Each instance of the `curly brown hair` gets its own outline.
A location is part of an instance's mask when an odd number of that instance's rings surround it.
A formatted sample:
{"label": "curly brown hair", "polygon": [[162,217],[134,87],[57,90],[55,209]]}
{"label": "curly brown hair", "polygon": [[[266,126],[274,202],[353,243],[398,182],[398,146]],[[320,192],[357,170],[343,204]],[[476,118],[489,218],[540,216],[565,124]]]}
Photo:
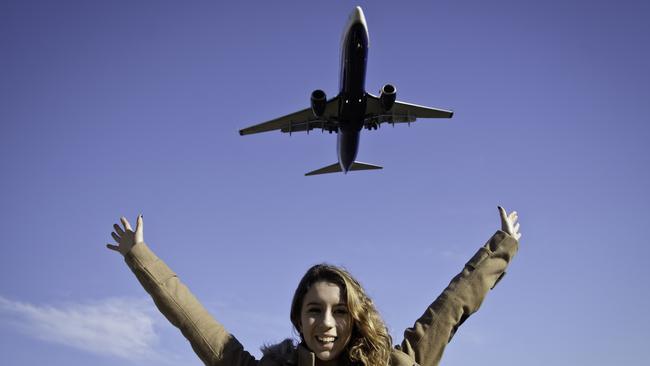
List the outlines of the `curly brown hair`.
{"label": "curly brown hair", "polygon": [[392,339],[383,321],[370,298],[366,294],[362,286],[348,271],[343,268],[327,264],[319,264],[310,268],[302,278],[294,294],[291,307],[290,318],[293,325],[303,341],[300,331],[300,323],[303,300],[306,294],[314,283],[324,281],[338,285],[346,298],[348,310],[353,321],[352,337],[346,347],[349,361],[367,366],[388,366],[392,344]]}

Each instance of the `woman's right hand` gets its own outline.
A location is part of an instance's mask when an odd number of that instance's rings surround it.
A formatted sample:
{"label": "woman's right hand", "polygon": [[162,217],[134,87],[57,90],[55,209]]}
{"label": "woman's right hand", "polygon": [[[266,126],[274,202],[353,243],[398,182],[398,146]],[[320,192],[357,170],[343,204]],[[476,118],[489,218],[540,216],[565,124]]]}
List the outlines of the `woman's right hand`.
{"label": "woman's right hand", "polygon": [[118,252],[125,256],[135,244],[143,242],[143,218],[140,214],[137,219],[135,232],[133,231],[128,221],[125,217],[121,217],[120,220],[123,226],[123,229],[117,224],[113,224],[114,231],[110,234],[118,245],[110,244],[106,244],[107,248]]}

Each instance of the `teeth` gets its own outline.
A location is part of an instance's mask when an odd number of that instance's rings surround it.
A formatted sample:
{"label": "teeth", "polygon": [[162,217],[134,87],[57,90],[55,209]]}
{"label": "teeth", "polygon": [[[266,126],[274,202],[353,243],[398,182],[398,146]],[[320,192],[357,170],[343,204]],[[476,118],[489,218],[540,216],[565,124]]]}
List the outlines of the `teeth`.
{"label": "teeth", "polygon": [[329,336],[325,336],[321,337],[322,336],[317,336],[318,341],[326,343],[330,342],[334,342],[336,339],[336,337]]}

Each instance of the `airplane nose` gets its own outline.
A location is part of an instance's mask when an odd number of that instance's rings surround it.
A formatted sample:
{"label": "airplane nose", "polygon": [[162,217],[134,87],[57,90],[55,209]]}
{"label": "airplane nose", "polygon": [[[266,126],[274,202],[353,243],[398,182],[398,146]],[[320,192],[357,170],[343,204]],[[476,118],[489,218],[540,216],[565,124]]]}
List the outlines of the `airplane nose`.
{"label": "airplane nose", "polygon": [[352,12],[351,17],[354,23],[361,23],[365,24],[365,17],[362,9],[360,6],[356,6]]}

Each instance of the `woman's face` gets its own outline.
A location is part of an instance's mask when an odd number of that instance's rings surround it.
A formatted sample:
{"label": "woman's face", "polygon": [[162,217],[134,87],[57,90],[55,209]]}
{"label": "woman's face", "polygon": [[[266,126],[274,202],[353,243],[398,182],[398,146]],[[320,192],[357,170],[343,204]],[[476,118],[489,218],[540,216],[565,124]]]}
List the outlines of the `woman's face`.
{"label": "woman's face", "polygon": [[338,285],[328,282],[320,281],[313,284],[304,297],[301,312],[300,330],[307,346],[316,356],[321,361],[335,361],[345,349],[351,337],[353,322],[341,289]]}

